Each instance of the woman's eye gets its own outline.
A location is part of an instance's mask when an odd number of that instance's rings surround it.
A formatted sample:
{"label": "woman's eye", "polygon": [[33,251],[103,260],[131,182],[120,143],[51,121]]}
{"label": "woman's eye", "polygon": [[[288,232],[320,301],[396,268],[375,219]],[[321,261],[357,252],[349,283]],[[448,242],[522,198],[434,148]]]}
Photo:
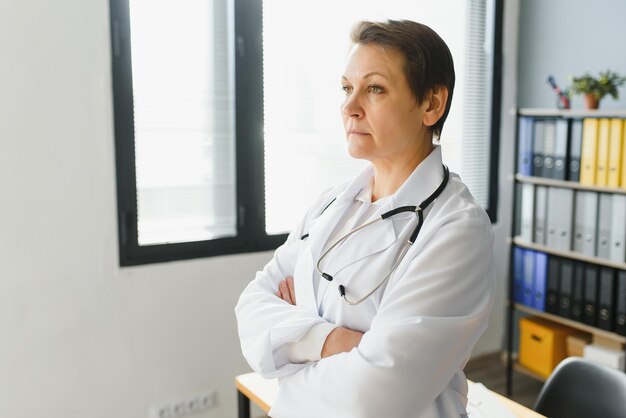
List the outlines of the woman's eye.
{"label": "woman's eye", "polygon": [[352,89],[350,86],[342,86],[342,90],[347,94],[351,93]]}
{"label": "woman's eye", "polygon": [[383,93],[383,91],[384,91],[382,87],[375,85],[371,85],[369,86],[369,90],[371,93],[378,94]]}

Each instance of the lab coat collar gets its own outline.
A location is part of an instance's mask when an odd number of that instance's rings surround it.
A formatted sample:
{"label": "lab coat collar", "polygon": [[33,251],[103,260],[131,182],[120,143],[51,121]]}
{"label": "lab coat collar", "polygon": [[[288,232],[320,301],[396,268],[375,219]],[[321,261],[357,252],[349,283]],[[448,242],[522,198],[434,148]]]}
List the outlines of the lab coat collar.
{"label": "lab coat collar", "polygon": [[[405,205],[418,205],[435,191],[443,179],[443,174],[441,150],[438,145],[433,150],[416,168],[396,193],[381,205],[380,213]],[[349,206],[353,203],[356,196],[366,187],[374,174],[373,166],[368,165],[344,190],[319,218],[317,222],[311,228],[311,236],[318,236],[313,241],[311,247],[312,257],[317,260],[328,237]],[[407,220],[416,219],[414,213],[403,213],[393,217],[391,222],[381,222],[368,227],[370,232],[378,231],[379,237],[386,237],[385,239],[373,240],[366,243],[361,242],[359,252],[361,258],[373,253],[381,251],[389,246],[406,225]],[[350,247],[354,239],[349,239],[343,244],[343,248]]]}
{"label": "lab coat collar", "polygon": [[[357,196],[367,185],[373,176],[374,172],[372,165],[369,165],[344,187],[343,191],[338,191],[336,198],[319,217],[315,223],[310,228],[310,236],[315,238],[311,240],[311,254],[313,259],[317,260],[327,242],[329,236],[344,215],[346,210],[353,204]],[[376,242],[370,243],[362,249],[367,253],[378,251],[380,245],[388,246],[389,242]],[[385,226],[377,226],[377,228],[385,228]]]}
{"label": "lab coat collar", "polygon": [[[439,186],[443,180],[444,176],[442,162],[442,154],[440,145],[435,145],[430,154],[419,164],[396,192],[380,206],[386,211],[402,206],[411,205],[418,205],[432,194]],[[358,194],[367,187],[374,174],[373,166],[370,164],[349,184],[343,192],[338,195],[337,200],[345,200],[349,202],[353,201]]]}
{"label": "lab coat collar", "polygon": [[361,192],[366,189],[374,174],[373,166],[369,164],[346,186],[344,190],[337,195],[337,202],[344,201],[352,203]]}

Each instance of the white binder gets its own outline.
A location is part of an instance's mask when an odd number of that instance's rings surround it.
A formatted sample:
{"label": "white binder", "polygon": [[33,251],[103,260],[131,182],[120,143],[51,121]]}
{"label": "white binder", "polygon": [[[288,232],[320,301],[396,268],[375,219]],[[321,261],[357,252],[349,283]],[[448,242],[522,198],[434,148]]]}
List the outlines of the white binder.
{"label": "white binder", "polygon": [[534,201],[534,186],[531,184],[522,184],[522,189],[521,221],[521,232],[520,234],[522,239],[528,242],[532,242],[533,234],[533,223]]}
{"label": "white binder", "polygon": [[[612,212],[612,195],[605,193],[599,193],[598,212],[598,222],[596,248],[596,256],[605,259],[609,259],[610,248]],[[623,224],[625,219],[620,220],[617,224]]]}
{"label": "white binder", "polygon": [[544,245],[546,244],[546,219],[547,197],[547,186],[535,186],[535,201],[534,224],[534,233],[533,242]]}
{"label": "white binder", "polygon": [[561,180],[565,180],[567,177],[566,161],[568,141],[568,121],[564,119],[560,119],[556,121],[556,128],[554,152],[554,165],[553,178]]}
{"label": "white binder", "polygon": [[609,259],[615,262],[626,262],[626,252],[625,248],[626,240],[626,195],[616,194],[612,195],[611,219],[610,240]]}
{"label": "white binder", "polygon": [[595,256],[596,238],[596,228],[598,204],[598,200],[597,193],[585,191],[577,191],[576,196],[574,230],[574,250],[589,256]]}
{"label": "white binder", "polygon": [[574,194],[574,190],[554,187],[548,188],[547,227],[546,245],[553,248],[567,251],[571,250],[572,234],[573,208]]}
{"label": "white binder", "polygon": [[556,124],[554,120],[544,120],[540,122],[543,129],[543,153],[544,161],[543,165],[542,176],[548,178],[553,178],[555,166],[554,162],[555,156],[556,128]]}

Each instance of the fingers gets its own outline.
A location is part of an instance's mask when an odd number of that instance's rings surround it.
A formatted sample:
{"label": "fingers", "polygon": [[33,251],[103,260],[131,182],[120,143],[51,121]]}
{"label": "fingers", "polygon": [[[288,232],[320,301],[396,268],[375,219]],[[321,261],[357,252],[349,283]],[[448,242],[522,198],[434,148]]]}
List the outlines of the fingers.
{"label": "fingers", "polygon": [[278,291],[280,292],[280,297],[285,301],[288,303],[293,304],[289,291],[286,279],[280,282]]}
{"label": "fingers", "polygon": [[287,283],[287,285],[291,300],[293,305],[296,305],[295,286],[293,276],[288,276],[285,280]]}
{"label": "fingers", "polygon": [[297,304],[296,303],[295,294],[295,285],[293,279],[294,278],[290,276],[285,279],[279,282],[279,287],[275,294],[276,296],[293,305]]}

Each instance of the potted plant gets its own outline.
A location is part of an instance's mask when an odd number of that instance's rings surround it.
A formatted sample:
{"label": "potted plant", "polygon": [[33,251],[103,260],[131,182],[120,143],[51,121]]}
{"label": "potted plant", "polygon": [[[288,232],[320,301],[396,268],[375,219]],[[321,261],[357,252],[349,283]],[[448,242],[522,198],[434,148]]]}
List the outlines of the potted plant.
{"label": "potted plant", "polygon": [[584,95],[586,109],[597,109],[600,101],[605,95],[609,94],[616,100],[619,96],[617,88],[626,83],[626,78],[615,72],[608,70],[599,73],[598,77],[593,77],[590,73],[586,73],[579,77],[572,77],[572,84],[569,89],[569,94],[580,94]]}

